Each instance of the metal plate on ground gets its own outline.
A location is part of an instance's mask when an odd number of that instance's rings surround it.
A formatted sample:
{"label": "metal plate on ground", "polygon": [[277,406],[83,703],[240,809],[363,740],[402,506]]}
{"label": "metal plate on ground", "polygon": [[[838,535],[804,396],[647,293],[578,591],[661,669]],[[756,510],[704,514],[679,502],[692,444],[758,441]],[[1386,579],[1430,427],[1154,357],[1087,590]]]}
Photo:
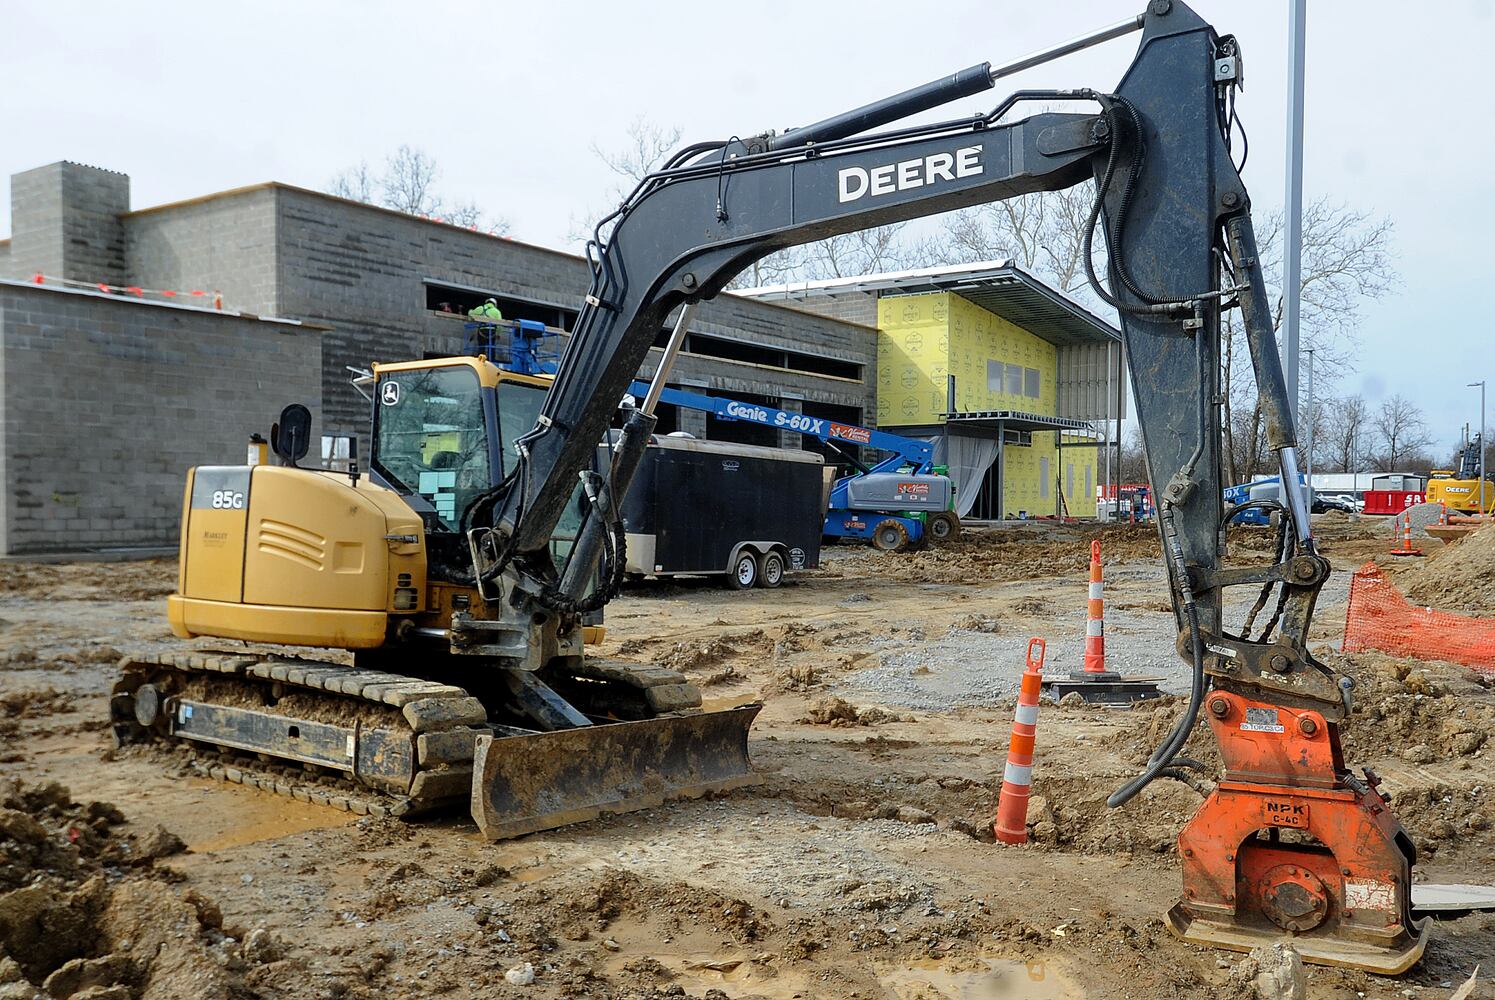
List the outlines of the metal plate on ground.
{"label": "metal plate on ground", "polygon": [[1042,683],[1042,690],[1058,701],[1070,693],[1078,693],[1087,703],[1109,705],[1127,705],[1136,702],[1160,697],[1163,693],[1157,684],[1165,678],[1159,676],[1113,675],[1100,678],[1077,675],[1046,677]]}
{"label": "metal plate on ground", "polygon": [[748,731],[762,704],[752,704],[724,711],[598,725],[523,736],[479,737],[474,758],[471,813],[487,840],[506,839],[612,814],[655,807],[673,799],[692,798],[760,783],[761,779],[750,771],[747,748]]}
{"label": "metal plate on ground", "polygon": [[1495,886],[1466,884],[1448,884],[1414,883],[1411,887],[1411,905],[1414,916],[1434,915],[1443,916],[1479,911],[1495,910]]}

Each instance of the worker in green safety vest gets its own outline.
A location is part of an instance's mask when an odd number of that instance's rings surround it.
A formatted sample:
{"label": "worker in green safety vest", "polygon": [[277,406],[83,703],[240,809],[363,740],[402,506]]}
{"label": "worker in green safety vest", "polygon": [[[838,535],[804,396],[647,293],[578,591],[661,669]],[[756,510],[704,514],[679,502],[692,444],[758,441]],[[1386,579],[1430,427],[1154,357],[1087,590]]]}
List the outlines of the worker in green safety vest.
{"label": "worker in green safety vest", "polygon": [[504,317],[494,298],[489,298],[485,303],[468,311],[468,316],[481,322],[489,322],[502,321]]}

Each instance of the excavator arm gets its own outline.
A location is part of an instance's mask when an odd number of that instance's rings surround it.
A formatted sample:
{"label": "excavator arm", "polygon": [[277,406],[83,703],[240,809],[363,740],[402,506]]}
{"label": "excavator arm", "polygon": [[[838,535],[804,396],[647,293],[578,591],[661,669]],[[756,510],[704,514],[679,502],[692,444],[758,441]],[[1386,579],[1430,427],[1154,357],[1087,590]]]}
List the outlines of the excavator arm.
{"label": "excavator arm", "polygon": [[[652,398],[629,414],[607,477],[588,472],[596,447],[661,328],[678,308],[677,334],[653,378],[661,388],[694,304],[717,294],[748,264],[779,249],[868,228],[1093,181],[1098,195],[1086,232],[1086,265],[1097,232],[1106,248],[1106,281],[1090,275],[1095,292],[1118,310],[1154,495],[1183,656],[1194,670],[1188,707],[1141,774],[1111,796],[1121,806],[1153,780],[1203,766],[1181,754],[1203,713],[1220,743],[1226,770],[1217,788],[1180,838],[1186,896],[1169,916],[1176,931],[1191,940],[1244,949],[1289,931],[1308,959],[1398,972],[1420,956],[1425,938],[1409,914],[1411,843],[1389,812],[1372,776],[1354,777],[1343,763],[1337,729],[1348,713],[1350,680],[1314,660],[1308,650],[1313,607],[1330,567],[1315,548],[1297,466],[1292,409],[1276,347],[1247,194],[1230,151],[1235,92],[1241,73],[1240,49],[1178,0],[1152,0],[1144,14],[1041,55],[996,69],[984,64],[800,130],[688,146],[644,180],[600,228],[588,254],[594,278],[535,428],[518,440],[520,460],[507,480],[471,505],[464,516],[481,593],[534,666],[581,614],[607,600],[620,565],[615,514],[653,427]],[[1221,314],[1241,310],[1271,449],[1279,456],[1284,489],[1278,557],[1270,566],[1224,566],[1226,516],[1221,494],[1219,357]],[[1135,29],[1143,32],[1136,57],[1115,90],[1022,91],[971,117],[869,133],[913,114],[989,89],[999,75]],[[548,541],[580,478],[592,509],[567,567],[552,565]],[[1226,629],[1222,595],[1231,585],[1260,589],[1244,627]],[[1035,104],[1045,109],[1015,121],[1012,114]],[[602,581],[593,570],[610,549]]]}

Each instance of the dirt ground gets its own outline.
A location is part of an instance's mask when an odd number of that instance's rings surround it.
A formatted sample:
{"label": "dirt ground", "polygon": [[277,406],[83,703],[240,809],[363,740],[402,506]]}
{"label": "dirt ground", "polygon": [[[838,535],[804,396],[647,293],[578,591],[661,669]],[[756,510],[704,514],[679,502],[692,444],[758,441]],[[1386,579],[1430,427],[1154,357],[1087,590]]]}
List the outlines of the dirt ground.
{"label": "dirt ground", "polygon": [[[1182,706],[1174,696],[1133,709],[1042,706],[1029,846],[1005,847],[988,838],[1012,715],[1011,692],[1029,636],[1047,637],[1053,670],[1078,667],[1084,632],[1089,530],[1048,526],[972,533],[956,547],[896,556],[843,547],[778,591],[733,592],[705,583],[642,583],[609,606],[605,654],[675,665],[703,687],[710,708],[763,701],[749,749],[764,783],[755,788],[489,845],[461,815],[411,824],[366,818],[186,776],[153,752],[113,752],[104,722],[114,659],[170,645],[161,598],[174,585],[174,563],[0,566],[0,943],[0,999],[32,996],[44,980],[55,997],[459,997],[918,1000],[1247,996],[1230,974],[1242,956],[1183,945],[1159,919],[1180,892],[1174,840],[1200,799],[1189,787],[1160,781],[1122,810],[1107,810],[1103,798],[1137,770]],[[1345,747],[1353,763],[1378,770],[1420,852],[1418,878],[1438,882],[1495,882],[1495,810],[1489,737],[1495,718],[1491,686],[1465,668],[1366,654],[1340,658],[1361,692]],[[1169,661],[1173,624],[1151,528],[1101,532],[1107,559],[1108,651],[1128,667]],[[1437,924],[1424,962],[1397,980],[1310,966],[1310,998],[1448,997],[1478,963],[1495,971],[1495,917],[1472,915]],[[1319,655],[1336,658],[1348,573],[1386,548],[1386,539],[1347,521],[1329,520],[1322,531],[1337,573],[1315,616]],[[1271,548],[1266,534],[1240,533],[1231,543],[1246,554]],[[1210,760],[1209,735],[1198,733],[1190,748]],[[1181,692],[1176,670],[1163,687]]]}

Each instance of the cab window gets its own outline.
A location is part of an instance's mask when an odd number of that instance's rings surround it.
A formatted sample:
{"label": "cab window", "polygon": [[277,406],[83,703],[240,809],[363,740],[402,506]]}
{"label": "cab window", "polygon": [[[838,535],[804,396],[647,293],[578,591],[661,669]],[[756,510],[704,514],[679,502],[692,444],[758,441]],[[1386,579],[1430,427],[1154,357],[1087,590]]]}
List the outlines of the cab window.
{"label": "cab window", "polygon": [[446,530],[458,530],[463,510],[477,495],[491,486],[489,455],[481,386],[477,373],[463,364],[381,374],[377,388],[378,410],[375,462],[381,474],[407,493],[418,494],[430,500]]}

